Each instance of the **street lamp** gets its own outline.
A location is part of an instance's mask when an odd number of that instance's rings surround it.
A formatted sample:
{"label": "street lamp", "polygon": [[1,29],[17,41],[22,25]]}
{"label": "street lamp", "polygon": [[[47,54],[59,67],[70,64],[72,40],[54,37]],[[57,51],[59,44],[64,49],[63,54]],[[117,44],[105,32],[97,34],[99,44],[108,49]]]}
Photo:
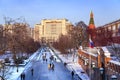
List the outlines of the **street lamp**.
{"label": "street lamp", "polygon": [[101,80],[104,80],[103,73],[104,75],[104,68],[101,67],[99,70],[100,70],[100,74],[101,76],[100,75]]}
{"label": "street lamp", "polygon": [[19,71],[18,68],[18,57],[17,57],[16,61],[17,73]]}
{"label": "street lamp", "polygon": [[103,68],[100,68],[100,74],[103,74],[104,70]]}
{"label": "street lamp", "polygon": [[92,68],[95,68],[96,67],[95,62],[92,62]]}
{"label": "street lamp", "polygon": [[88,64],[88,59],[87,60],[86,58],[84,63],[86,67]]}
{"label": "street lamp", "polygon": [[111,80],[117,80],[117,76],[116,75],[112,75],[111,78]]}

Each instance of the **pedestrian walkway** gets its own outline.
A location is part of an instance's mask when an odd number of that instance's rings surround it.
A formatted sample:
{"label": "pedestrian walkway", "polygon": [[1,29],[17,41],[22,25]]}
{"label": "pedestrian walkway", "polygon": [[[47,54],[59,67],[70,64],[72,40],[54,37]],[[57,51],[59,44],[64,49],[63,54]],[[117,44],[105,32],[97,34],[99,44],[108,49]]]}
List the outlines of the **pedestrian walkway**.
{"label": "pedestrian walkway", "polygon": [[[25,79],[26,80],[71,80],[72,78],[70,72],[63,64],[64,63],[58,62],[54,61],[56,60],[50,61],[49,57],[50,59],[51,53],[49,52],[43,52],[46,53],[46,58],[48,58],[48,61],[47,62],[42,59],[42,57],[38,60],[36,60],[30,68],[31,69],[26,69],[25,74],[26,74]],[[51,62],[51,69],[50,68],[49,70],[47,65]],[[34,69],[33,76],[31,74],[31,70]],[[38,56],[34,58],[36,58],[40,57],[37,55]],[[39,55],[42,55],[40,52]],[[21,80],[21,78],[17,79],[20,80]],[[54,63],[54,66],[52,66],[53,65]]]}

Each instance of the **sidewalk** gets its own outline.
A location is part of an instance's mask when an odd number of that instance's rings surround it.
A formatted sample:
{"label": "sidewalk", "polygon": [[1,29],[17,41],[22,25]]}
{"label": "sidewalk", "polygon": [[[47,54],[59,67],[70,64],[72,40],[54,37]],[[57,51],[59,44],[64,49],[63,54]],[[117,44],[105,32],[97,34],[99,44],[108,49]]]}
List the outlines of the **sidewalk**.
{"label": "sidewalk", "polygon": [[82,65],[79,65],[77,61],[78,59],[76,55],[74,58],[74,63],[73,60],[73,56],[70,54],[67,56],[60,54],[60,52],[54,49],[53,50],[52,52],[51,50],[52,54],[53,54],[57,55],[63,63],[67,63],[66,67],[71,71],[74,71],[76,75],[77,74],[80,78],[82,80],[90,80],[88,76],[84,71],[81,66]]}

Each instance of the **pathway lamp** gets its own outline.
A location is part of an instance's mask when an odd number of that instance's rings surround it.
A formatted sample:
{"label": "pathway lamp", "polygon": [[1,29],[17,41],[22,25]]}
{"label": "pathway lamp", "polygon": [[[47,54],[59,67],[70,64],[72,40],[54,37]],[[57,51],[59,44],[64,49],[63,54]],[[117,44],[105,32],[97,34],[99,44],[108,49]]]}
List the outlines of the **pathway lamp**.
{"label": "pathway lamp", "polygon": [[100,71],[101,76],[102,75],[104,71],[104,70],[101,66]]}
{"label": "pathway lamp", "polygon": [[86,67],[87,63],[86,58],[84,61],[84,64]]}
{"label": "pathway lamp", "polygon": [[19,71],[18,68],[18,64],[16,64],[17,69],[17,73]]}
{"label": "pathway lamp", "polygon": [[103,73],[104,75],[104,68],[101,67],[99,70],[100,70],[100,76],[101,80],[104,80]]}
{"label": "pathway lamp", "polygon": [[112,75],[111,78],[111,80],[117,80],[117,76],[116,75]]}
{"label": "pathway lamp", "polygon": [[17,70],[15,71],[19,72],[18,67],[19,61],[17,60],[19,60],[17,56],[16,60],[16,64]]}
{"label": "pathway lamp", "polygon": [[92,68],[95,68],[96,67],[95,62],[92,62]]}
{"label": "pathway lamp", "polygon": [[85,59],[85,61],[84,65],[86,65],[87,67],[88,63],[88,59]]}

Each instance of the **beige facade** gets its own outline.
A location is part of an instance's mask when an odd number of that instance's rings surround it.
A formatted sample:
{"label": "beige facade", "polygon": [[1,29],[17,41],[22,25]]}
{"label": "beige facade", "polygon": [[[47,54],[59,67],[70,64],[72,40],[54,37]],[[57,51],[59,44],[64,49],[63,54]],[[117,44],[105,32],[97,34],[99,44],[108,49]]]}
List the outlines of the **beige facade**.
{"label": "beige facade", "polygon": [[34,30],[34,40],[41,41],[49,42],[53,42],[57,40],[58,40],[59,36],[62,35],[66,35],[67,34],[67,30],[68,30],[71,24],[71,23],[67,21],[69,20],[63,19],[52,19],[54,20],[49,19],[45,19],[41,21],[41,24],[36,24]]}

